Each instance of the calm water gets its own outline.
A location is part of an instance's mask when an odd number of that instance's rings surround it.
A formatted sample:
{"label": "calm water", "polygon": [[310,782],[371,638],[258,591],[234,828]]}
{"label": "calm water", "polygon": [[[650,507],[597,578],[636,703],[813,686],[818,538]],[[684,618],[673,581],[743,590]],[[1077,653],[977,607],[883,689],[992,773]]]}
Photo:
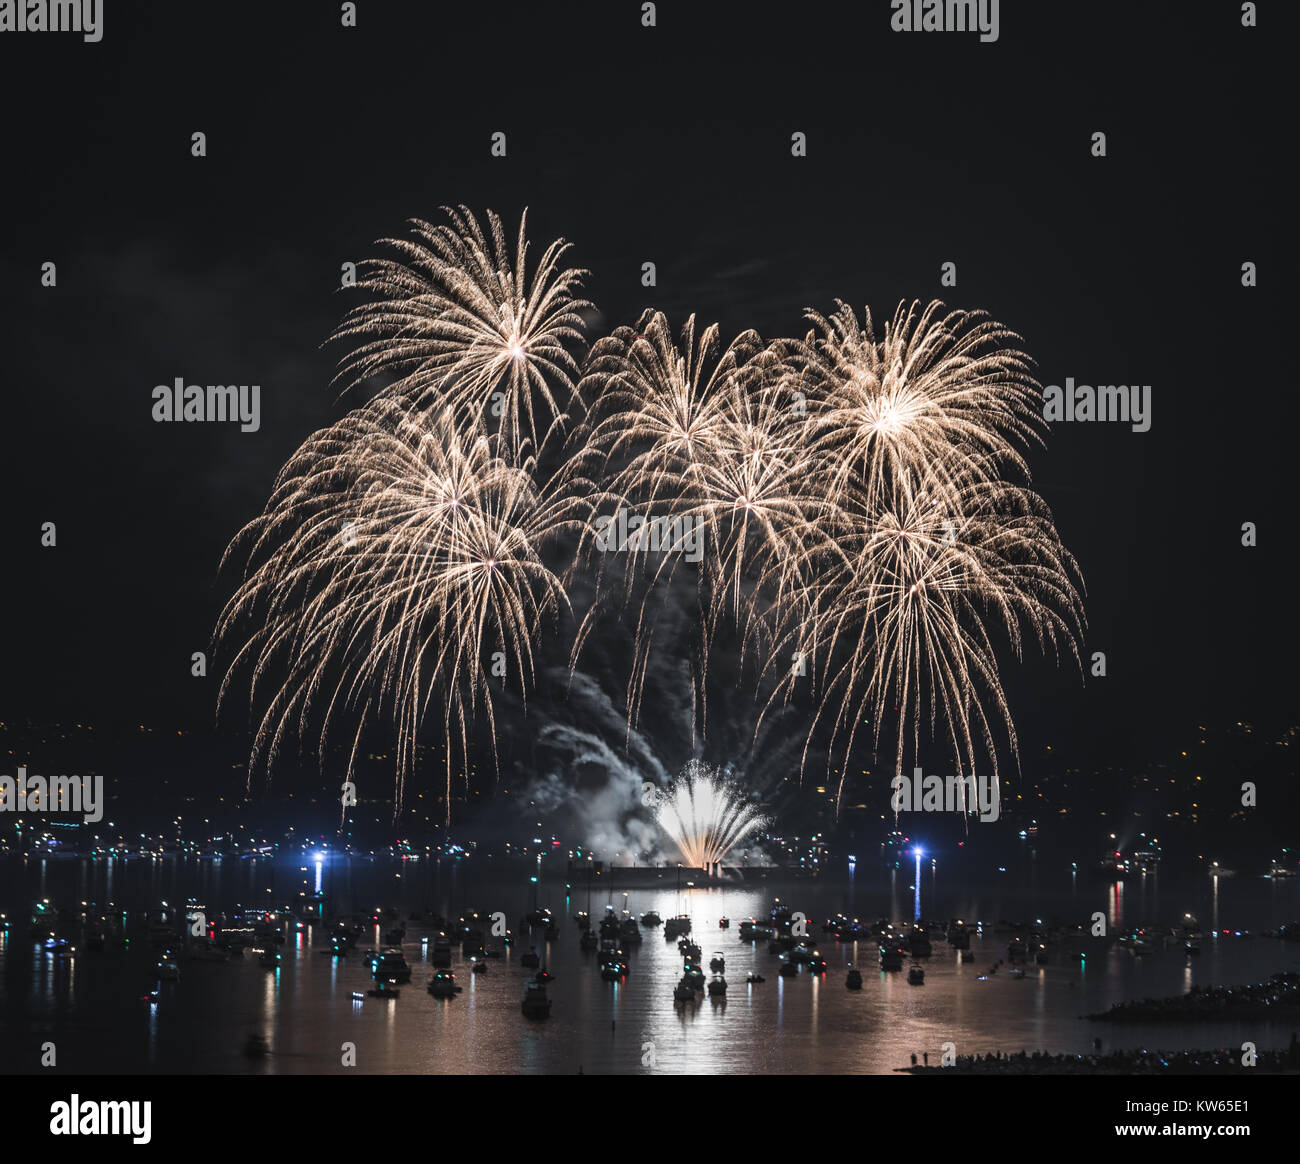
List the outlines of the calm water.
{"label": "calm water", "polygon": [[[457,948],[453,967],[465,992],[450,1002],[428,996],[427,928],[410,921],[403,948],[414,975],[395,1003],[349,997],[372,984],[368,969],[355,953],[342,961],[323,955],[320,927],[289,933],[279,972],[264,970],[254,954],[223,964],[183,962],[180,982],[164,984],[158,1004],[145,1002],[156,954],[140,939],[125,950],[50,959],[25,936],[33,900],[108,902],[133,911],[195,895],[214,912],[234,904],[283,900],[315,884],[315,870],[295,863],[147,861],[99,863],[10,859],[0,865],[0,897],[14,925],[0,944],[0,1070],[37,1071],[42,1042],[56,1043],[60,1071],[342,1073],[340,1044],[355,1043],[358,1070],[370,1073],[569,1073],[689,1073],[887,1073],[951,1041],[960,1054],[1001,1050],[1089,1051],[1097,1035],[1108,1048],[1238,1045],[1249,1037],[1262,1048],[1283,1046],[1300,1021],[1116,1026],[1083,1022],[1077,1017],[1132,997],[1174,995],[1194,984],[1253,982],[1279,970],[1300,968],[1300,947],[1260,938],[1208,937],[1197,959],[1176,950],[1139,958],[1116,948],[1086,964],[1055,962],[1015,981],[1004,973],[978,980],[1005,953],[1009,934],[992,929],[1000,919],[1082,921],[1102,909],[1116,926],[1196,914],[1203,928],[1263,929],[1300,916],[1300,884],[1248,878],[1161,885],[1159,873],[1117,885],[1066,876],[1056,883],[973,885],[955,876],[922,882],[927,916],[979,919],[986,929],[971,941],[976,960],[963,966],[943,942],[936,942],[923,987],[878,971],[875,943],[841,944],[820,935],[820,920],[842,910],[866,919],[911,920],[916,906],[910,870],[858,869],[851,884],[767,881],[721,889],[631,891],[627,903],[634,914],[690,912],[706,962],[717,951],[726,958],[726,1004],[673,1005],[672,992],[682,970],[677,948],[652,929],[630,952],[630,972],[623,984],[604,983],[567,915],[588,907],[585,883],[566,901],[562,872],[542,882],[539,899],[560,917],[560,938],[539,952],[554,975],[552,1018],[540,1024],[524,1019],[519,1010],[528,940],[516,928],[530,896],[525,878],[464,877],[464,865],[331,861],[322,870],[322,885],[339,913],[394,904],[402,913],[433,908],[453,918],[465,908],[505,911],[517,944],[483,976],[471,975]],[[828,975],[781,979],[766,943],[741,943],[735,926],[746,916],[765,917],[775,895],[808,915],[829,965]],[[273,1050],[269,1060],[250,1063],[240,1053],[247,1035],[262,1032]],[[856,994],[844,989],[845,967],[860,960],[866,985]],[[596,890],[589,909],[598,918],[610,896]],[[764,984],[745,985],[750,971],[765,975]],[[361,944],[383,945],[378,932]]]}

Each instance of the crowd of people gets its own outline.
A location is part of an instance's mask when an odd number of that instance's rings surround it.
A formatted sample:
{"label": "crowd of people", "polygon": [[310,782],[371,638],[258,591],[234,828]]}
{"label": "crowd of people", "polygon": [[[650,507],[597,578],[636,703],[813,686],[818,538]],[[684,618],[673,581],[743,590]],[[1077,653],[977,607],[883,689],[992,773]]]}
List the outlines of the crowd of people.
{"label": "crowd of people", "polygon": [[1229,1009],[1236,1015],[1256,1014],[1290,1008],[1300,1007],[1300,975],[1292,971],[1271,975],[1265,982],[1247,985],[1192,987],[1187,994],[1173,997],[1138,999],[1117,1003],[1108,1011],[1086,1016],[1093,1020],[1134,1021],[1195,1016],[1220,1016]]}
{"label": "crowd of people", "polygon": [[1269,1073],[1300,1071],[1300,1043],[1294,1033],[1287,1049],[1272,1051],[1260,1050],[1250,1055],[1240,1047],[1205,1050],[1164,1051],[1144,1049],[1114,1051],[1106,1054],[1051,1054],[1044,1052],[1005,1054],[998,1052],[985,1055],[959,1056],[951,1066],[918,1065],[914,1054],[912,1067],[900,1069],[908,1073],[921,1074],[940,1073],[1024,1075],[1029,1074],[1223,1074],[1251,1070]]}

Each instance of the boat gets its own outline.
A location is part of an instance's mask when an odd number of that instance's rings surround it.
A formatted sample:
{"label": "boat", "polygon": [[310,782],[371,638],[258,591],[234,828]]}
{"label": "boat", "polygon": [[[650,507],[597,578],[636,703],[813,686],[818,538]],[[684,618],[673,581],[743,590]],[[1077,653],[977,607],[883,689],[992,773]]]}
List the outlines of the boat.
{"label": "boat", "polygon": [[707,988],[707,992],[710,997],[715,998],[724,997],[727,989],[727,984],[725,979],[721,975],[717,975],[708,982]]}
{"label": "boat", "polygon": [[431,979],[427,988],[429,993],[437,998],[452,998],[463,989],[456,984],[454,973],[448,970],[438,970]]}
{"label": "boat", "polygon": [[730,928],[730,919],[724,916],[719,921],[719,929],[726,930]]}
{"label": "boat", "polygon": [[528,1018],[548,1018],[551,1012],[552,1002],[548,997],[546,985],[535,981],[526,982],[525,992],[521,1004],[521,1011]]}
{"label": "boat", "polygon": [[375,987],[367,991],[366,994],[371,997],[388,1000],[393,1000],[399,997],[400,993],[399,989],[388,982],[378,982]]}
{"label": "boat", "polygon": [[619,963],[611,961],[602,963],[600,970],[602,979],[606,981],[618,981],[622,979],[626,972],[626,967]]}
{"label": "boat", "polygon": [[684,938],[679,944],[679,952],[686,958],[692,961],[699,961],[701,957],[701,951],[698,945]]}
{"label": "boat", "polygon": [[827,964],[825,959],[818,951],[814,950],[808,959],[807,964],[811,973],[815,973],[824,974],[827,969]]}
{"label": "boat", "polygon": [[378,981],[401,982],[409,982],[411,977],[411,970],[400,950],[384,950],[374,965],[373,976]]}
{"label": "boat", "polygon": [[583,929],[580,941],[580,949],[584,951],[589,951],[596,948],[599,940],[596,935],[595,931],[588,929]]}
{"label": "boat", "polygon": [[534,977],[534,981],[541,983],[548,983],[554,980],[554,976],[550,974],[546,968],[540,968]]}
{"label": "boat", "polygon": [[749,984],[756,984],[765,982],[765,979],[762,975],[751,973],[747,976],[746,981]]}
{"label": "boat", "polygon": [[863,986],[863,979],[860,971],[856,969],[849,969],[846,978],[846,988],[850,990],[861,990]]}
{"label": "boat", "polygon": [[791,911],[788,905],[784,904],[781,899],[775,898],[771,910],[770,917],[773,928],[778,932],[789,932],[791,925]]}
{"label": "boat", "polygon": [[691,933],[691,920],[688,915],[680,914],[664,923],[664,938],[671,939]]}
{"label": "boat", "polygon": [[1154,934],[1148,932],[1145,927],[1120,936],[1117,941],[1118,945],[1135,955],[1141,955],[1155,953],[1159,948]]}
{"label": "boat", "polygon": [[1123,879],[1128,871],[1128,863],[1123,857],[1122,852],[1116,852],[1112,854],[1108,852],[1097,863],[1095,872],[1108,879]]}
{"label": "boat", "polygon": [[439,935],[433,945],[430,961],[434,967],[445,968],[450,967],[452,963],[452,953],[449,939],[444,935]]}
{"label": "boat", "polygon": [[278,952],[271,950],[265,950],[259,956],[259,963],[262,967],[270,969],[278,969],[281,961],[281,956]]}
{"label": "boat", "polygon": [[1013,967],[1008,972],[1010,978],[1017,979],[1021,979],[1025,978],[1025,972],[1023,968]]}
{"label": "boat", "polygon": [[974,961],[974,952],[968,949],[965,949],[960,952],[961,962],[964,963],[969,963]]}
{"label": "boat", "polygon": [[913,928],[906,939],[906,943],[913,958],[931,957],[932,947],[927,928],[921,924],[917,924]]}
{"label": "boat", "polygon": [[689,981],[694,989],[703,989],[705,978],[703,971],[696,965],[688,961],[684,966],[683,981]]}
{"label": "boat", "polygon": [[540,960],[539,956],[534,949],[521,956],[520,961],[522,967],[536,969],[540,964]]}
{"label": "boat", "polygon": [[908,983],[914,985],[920,985],[924,984],[925,978],[925,970],[918,965],[914,965],[909,969],[908,976]]}
{"label": "boat", "polygon": [[859,941],[869,939],[872,935],[872,929],[858,919],[848,919],[841,916],[833,931],[837,941]]}
{"label": "boat", "polygon": [[679,1003],[694,1002],[696,998],[695,990],[692,984],[684,977],[674,989],[674,1000]]}
{"label": "boat", "polygon": [[590,928],[590,919],[589,914],[585,911],[580,911],[574,915],[574,920],[578,927],[582,931],[588,931]]}
{"label": "boat", "polygon": [[612,906],[606,906],[606,913],[599,923],[599,936],[603,939],[611,938],[618,939],[621,934],[621,923],[614,913]]}
{"label": "boat", "polygon": [[628,968],[626,953],[612,940],[607,940],[602,943],[598,958],[599,965],[612,964],[618,966],[622,973],[626,973]]}
{"label": "boat", "polygon": [[1134,850],[1129,859],[1130,868],[1136,872],[1147,872],[1155,870],[1160,862],[1160,852],[1158,848],[1149,847],[1145,849]]}
{"label": "boat", "polygon": [[798,975],[798,963],[787,960],[782,960],[778,974],[782,977],[794,977]]}
{"label": "boat", "polygon": [[643,940],[638,924],[634,918],[628,916],[622,922],[620,928],[620,938],[626,944],[640,944]]}
{"label": "boat", "polygon": [[524,915],[521,921],[521,928],[533,928],[548,929],[554,924],[551,912],[548,908],[538,908]]}
{"label": "boat", "polygon": [[156,976],[159,981],[178,981],[180,976],[178,967],[175,962],[167,961],[159,961],[156,967]]}
{"label": "boat", "polygon": [[889,971],[902,970],[905,952],[901,945],[893,944],[880,945],[879,954],[880,965],[883,970]]}
{"label": "boat", "polygon": [[725,969],[725,959],[721,953],[715,953],[709,963],[709,968],[712,973],[722,973]]}
{"label": "boat", "polygon": [[642,926],[649,927],[653,927],[661,925],[662,921],[659,914],[654,911],[649,911],[642,915],[640,920]]}
{"label": "boat", "polygon": [[471,974],[484,974],[488,972],[488,966],[486,960],[474,959],[471,964]]}

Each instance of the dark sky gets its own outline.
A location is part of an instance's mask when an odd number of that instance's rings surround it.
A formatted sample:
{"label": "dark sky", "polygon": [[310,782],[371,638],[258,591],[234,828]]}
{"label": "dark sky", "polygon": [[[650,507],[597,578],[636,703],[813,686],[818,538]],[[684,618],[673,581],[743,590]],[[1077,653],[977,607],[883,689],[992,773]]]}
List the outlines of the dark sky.
{"label": "dark sky", "polygon": [[[1086,685],[1034,662],[1005,672],[1022,737],[1124,756],[1163,750],[1196,722],[1291,716],[1294,712],[1292,571],[1295,390],[1282,297],[1291,277],[1282,237],[1285,80],[1261,55],[1278,30],[1242,30],[1234,3],[1204,7],[1002,3],[1000,39],[891,32],[884,0],[822,8],[660,3],[654,30],[629,0],[523,6],[361,3],[358,29],[339,28],[337,3],[254,6],[108,3],[103,43],[37,33],[0,36],[6,240],[0,250],[0,317],[5,321],[5,619],[0,718],[134,720],[199,729],[212,725],[216,678],[191,679],[190,652],[204,649],[228,585],[216,576],[222,547],[263,504],[278,467],[307,434],[338,413],[330,383],[336,353],[321,346],[345,305],[336,289],[340,264],[377,253],[373,242],[450,203],[498,210],[512,227],[526,205],[535,245],[566,236],[608,326],[631,322],[646,305],[770,336],[803,334],[803,309],[831,310],[837,297],[887,317],[901,298],[923,297],[986,310],[1021,334],[1044,382],[1152,384],[1153,426],[1144,434],[1119,424],[1056,425],[1032,469],[1088,584],[1089,649],[1107,652],[1110,676]],[[191,383],[260,383],[262,429],[153,423],[150,391],[180,375]],[[1259,288],[1240,287],[1244,260],[1259,263]],[[958,288],[939,287],[942,262],[958,263]],[[40,548],[41,522],[57,522],[58,547]],[[1259,547],[1241,547],[1241,522],[1257,522]],[[1107,132],[1109,156],[1090,157],[1090,134]],[[39,286],[44,261],[58,263],[57,289]],[[190,157],[192,131],[207,133],[208,157]],[[642,262],[657,263],[658,288],[640,287]],[[508,157],[490,157],[489,136],[508,134]],[[793,131],[808,134],[808,157],[790,157]]]}

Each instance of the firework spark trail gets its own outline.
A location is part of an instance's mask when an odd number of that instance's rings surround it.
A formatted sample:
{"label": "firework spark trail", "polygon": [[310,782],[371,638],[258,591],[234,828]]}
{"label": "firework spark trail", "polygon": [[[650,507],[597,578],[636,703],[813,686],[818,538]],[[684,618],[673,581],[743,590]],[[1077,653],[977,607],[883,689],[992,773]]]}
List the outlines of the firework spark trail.
{"label": "firework spark trail", "polygon": [[[933,737],[941,719],[959,768],[973,773],[980,744],[998,778],[991,714],[1000,718],[1015,758],[1016,738],[996,659],[991,631],[999,626],[1018,659],[1027,633],[1044,649],[1070,654],[1076,662],[1084,623],[1078,567],[1060,542],[1048,507],[1030,489],[1007,478],[1029,478],[1021,447],[1042,439],[1029,358],[1014,346],[1019,337],[980,313],[948,312],[936,300],[925,307],[900,305],[880,341],[875,340],[869,311],[863,328],[844,304],[830,320],[808,311],[816,329],[791,347],[796,374],[810,401],[809,445],[815,456],[834,553],[819,547],[798,574],[808,580],[776,613],[775,641],[810,661],[817,700],[807,743],[820,720],[830,719],[832,742],[844,744],[838,808],[858,727],[869,713],[878,744],[886,710],[895,705],[897,770],[901,771],[906,735],[916,750],[925,720]],[[788,697],[798,675],[778,672],[775,652],[767,669],[779,679],[775,692]]]}
{"label": "firework spark trail", "polygon": [[[874,722],[877,743],[888,706],[896,707],[896,771],[902,771],[904,739],[910,724],[912,749],[919,747],[922,722],[928,719],[931,735],[942,718],[959,771],[974,772],[978,755],[987,756],[997,780],[996,746],[988,711],[994,711],[1004,724],[1013,756],[1017,753],[1013,719],[1002,687],[991,631],[999,626],[1018,659],[1028,635],[1058,658],[1067,653],[1079,664],[1078,643],[1084,624],[1078,568],[1058,538],[1047,506],[1029,489],[990,478],[987,467],[974,464],[956,471],[949,465],[933,467],[918,479],[901,475],[886,494],[863,487],[844,497],[843,557],[829,561],[801,596],[784,630],[783,646],[821,660],[813,678],[819,689],[809,741],[819,720],[831,718],[832,741],[842,741],[846,761],[864,717]],[[796,676],[785,674],[771,696],[789,695]],[[837,806],[843,794],[846,763],[837,790]]]}
{"label": "firework spark trail", "polygon": [[460,430],[449,408],[435,414],[381,397],[309,438],[283,468],[266,511],[236,536],[222,561],[246,552],[247,573],[217,624],[218,639],[235,640],[249,619],[256,628],[238,650],[221,685],[223,701],[236,671],[251,666],[250,704],[255,706],[261,684],[284,674],[257,726],[249,775],[260,759],[269,766],[288,735],[306,736],[316,704],[324,702],[319,741],[323,751],[330,728],[346,709],[360,712],[348,764],[352,777],[364,723],[371,714],[388,715],[398,732],[397,803],[413,763],[418,732],[437,697],[446,737],[448,815],[452,782],[452,737],[458,734],[462,757],[468,755],[468,725],[481,708],[495,741],[489,655],[499,650],[522,697],[533,678],[535,642],[543,626],[569,607],[563,583],[542,561],[541,548],[553,538],[579,535],[592,519],[584,481],[563,476],[555,488],[540,489],[531,477],[532,464],[515,465],[496,455],[492,438]]}
{"label": "firework spark trail", "polygon": [[569,244],[558,239],[546,249],[529,279],[527,272],[526,210],[522,216],[513,255],[499,216],[488,210],[486,232],[467,208],[443,208],[451,223],[437,226],[414,218],[410,223],[414,239],[381,239],[401,257],[367,261],[357,287],[373,297],[350,311],[331,337],[354,345],[342,360],[337,378],[346,390],[380,373],[396,377],[384,392],[407,397],[417,406],[451,406],[458,423],[497,431],[510,451],[517,452],[525,440],[540,450],[567,419],[567,408],[579,404],[574,381],[580,365],[571,348],[579,351],[584,340],[582,312],[593,305],[575,296],[588,272],[560,266]]}
{"label": "firework spark trail", "polygon": [[950,482],[979,473],[995,479],[1007,471],[1027,479],[1029,473],[1020,448],[1041,441],[1044,423],[1036,409],[1042,392],[1030,373],[1030,358],[1013,346],[1020,338],[980,312],[945,311],[942,303],[934,300],[923,309],[916,303],[901,305],[877,342],[869,309],[861,326],[851,308],[844,304],[827,319],[811,309],[805,314],[815,328],[802,343],[793,344],[809,398],[816,403],[810,445],[829,464],[834,488],[864,480],[870,497],[888,492],[894,481],[929,471]]}
{"label": "firework spark trail", "polygon": [[[582,386],[593,400],[589,421],[575,432],[576,456],[599,462],[591,474],[608,479],[609,496],[628,509],[694,523],[707,547],[698,581],[702,629],[697,670],[698,721],[703,725],[710,642],[725,613],[749,627],[755,602],[786,596],[826,534],[819,517],[827,502],[815,490],[812,456],[805,445],[805,399],[792,381],[783,346],[764,344],[755,332],[745,332],[721,349],[715,324],[698,333],[694,315],[686,320],[678,343],[664,314],[648,310],[634,328],[620,328],[592,348]],[[644,592],[636,617],[636,653],[628,684],[629,727],[638,718],[648,654],[653,638],[652,598],[672,577],[681,558],[670,552],[647,567],[651,583]],[[625,603],[643,572],[635,555],[627,556],[623,576]],[[575,659],[600,609],[591,611],[575,644]]]}
{"label": "firework spark trail", "polygon": [[723,860],[735,846],[767,824],[765,815],[741,790],[722,777],[718,769],[697,760],[691,760],[671,788],[661,797],[656,814],[659,824],[679,848],[685,864],[692,868],[706,868]]}

